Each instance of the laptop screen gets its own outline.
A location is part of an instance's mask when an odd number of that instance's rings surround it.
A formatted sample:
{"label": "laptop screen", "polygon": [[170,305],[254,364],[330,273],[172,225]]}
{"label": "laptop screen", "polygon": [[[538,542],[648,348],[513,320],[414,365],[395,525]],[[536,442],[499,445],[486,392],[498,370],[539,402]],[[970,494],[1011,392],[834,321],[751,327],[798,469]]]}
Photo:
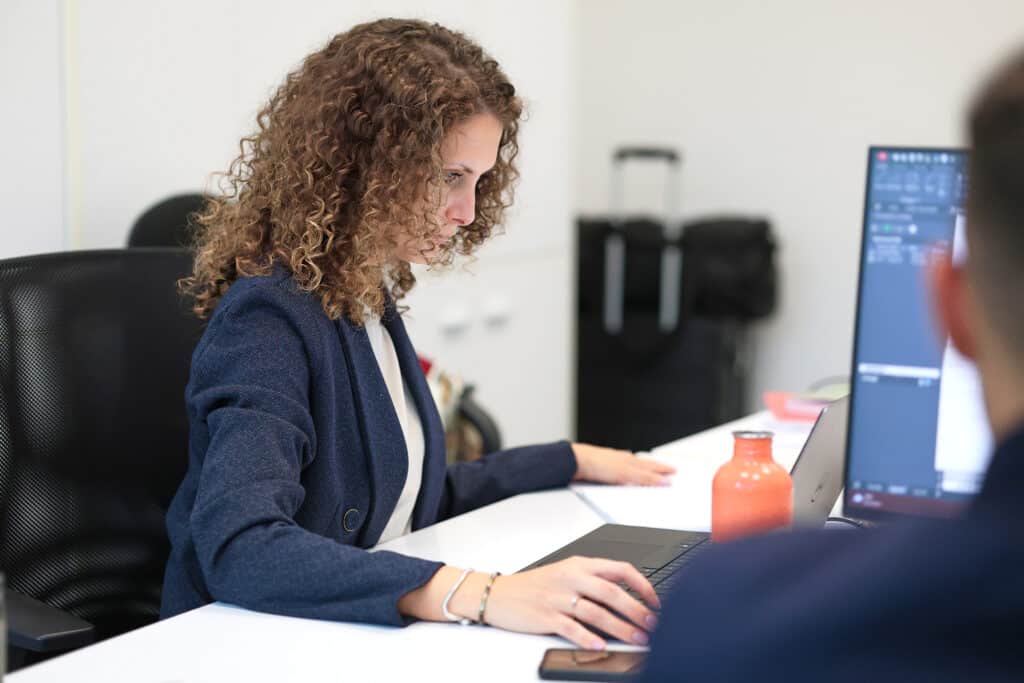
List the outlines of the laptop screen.
{"label": "laptop screen", "polygon": [[939,338],[928,298],[925,267],[935,247],[951,249],[955,259],[961,259],[965,251],[964,233],[967,154],[963,150],[872,147],[869,156],[856,317],[847,448],[844,509],[849,516],[879,520],[896,515],[943,516],[957,513],[980,488],[991,450],[991,437],[984,413],[980,385],[972,364],[960,355],[950,343]]}

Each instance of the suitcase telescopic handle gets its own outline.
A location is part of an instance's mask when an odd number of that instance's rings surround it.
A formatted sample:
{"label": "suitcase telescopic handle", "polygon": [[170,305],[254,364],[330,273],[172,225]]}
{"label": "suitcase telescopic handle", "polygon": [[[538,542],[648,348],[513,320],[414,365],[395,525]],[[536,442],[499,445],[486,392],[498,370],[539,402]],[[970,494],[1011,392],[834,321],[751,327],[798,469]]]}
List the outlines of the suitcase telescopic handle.
{"label": "suitcase telescopic handle", "polygon": [[660,159],[672,164],[678,164],[680,160],[680,155],[678,151],[672,148],[664,147],[621,147],[615,150],[613,154],[613,163],[620,163],[628,159]]}
{"label": "suitcase telescopic handle", "polygon": [[668,167],[666,176],[665,195],[665,224],[667,236],[671,239],[677,238],[680,225],[678,214],[678,197],[679,179],[682,156],[678,150],[670,147],[659,147],[628,146],[618,148],[613,152],[611,184],[609,195],[610,212],[613,221],[621,221],[624,217],[624,165],[627,160],[663,161]]}
{"label": "suitcase telescopic handle", "polygon": [[[625,161],[635,159],[664,161],[669,166],[666,183],[666,243],[662,250],[659,301],[659,330],[666,334],[673,332],[679,324],[681,275],[683,258],[678,243],[680,224],[677,216],[678,206],[677,196],[681,155],[675,148],[666,147],[625,146],[614,150],[613,155],[610,201],[613,225],[624,218],[623,183],[622,167]],[[605,240],[604,302],[603,321],[606,332],[613,335],[621,333],[623,326],[626,258],[626,242],[621,232],[612,232]]]}

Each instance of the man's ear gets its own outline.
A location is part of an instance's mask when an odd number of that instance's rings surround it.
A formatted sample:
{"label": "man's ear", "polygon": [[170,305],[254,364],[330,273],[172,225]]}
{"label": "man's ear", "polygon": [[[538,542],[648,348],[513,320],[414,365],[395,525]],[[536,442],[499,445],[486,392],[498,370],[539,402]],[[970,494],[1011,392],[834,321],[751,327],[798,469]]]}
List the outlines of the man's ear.
{"label": "man's ear", "polygon": [[971,323],[973,312],[970,307],[973,303],[967,290],[966,274],[962,266],[954,264],[949,254],[943,254],[933,259],[929,265],[928,276],[933,309],[943,335],[948,334],[950,339],[959,352],[974,361],[976,352],[974,327]]}

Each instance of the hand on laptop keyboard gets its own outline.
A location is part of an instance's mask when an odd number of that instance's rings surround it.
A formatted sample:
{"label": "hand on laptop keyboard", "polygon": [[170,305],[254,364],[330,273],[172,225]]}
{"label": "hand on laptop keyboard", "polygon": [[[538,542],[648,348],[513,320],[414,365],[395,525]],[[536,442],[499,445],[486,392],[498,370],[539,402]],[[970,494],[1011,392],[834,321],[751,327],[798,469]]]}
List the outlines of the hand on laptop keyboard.
{"label": "hand on laptop keyboard", "polygon": [[[656,617],[650,608],[660,608],[660,601],[651,583],[630,563],[594,558],[573,557],[512,575],[499,577],[493,585],[486,613],[486,623],[511,630],[533,633],[555,633],[584,648],[603,649],[607,643],[594,630],[628,643],[644,645],[648,642],[648,633],[656,625]],[[632,597],[619,585],[620,581],[640,598]]]}
{"label": "hand on laptop keyboard", "polygon": [[[660,567],[642,567],[640,570],[652,585],[659,599],[665,599],[684,573],[690,562],[711,546],[707,541],[699,543],[684,545],[677,556],[666,564]],[[631,596],[638,599],[643,599],[636,591],[623,582],[618,585]]]}

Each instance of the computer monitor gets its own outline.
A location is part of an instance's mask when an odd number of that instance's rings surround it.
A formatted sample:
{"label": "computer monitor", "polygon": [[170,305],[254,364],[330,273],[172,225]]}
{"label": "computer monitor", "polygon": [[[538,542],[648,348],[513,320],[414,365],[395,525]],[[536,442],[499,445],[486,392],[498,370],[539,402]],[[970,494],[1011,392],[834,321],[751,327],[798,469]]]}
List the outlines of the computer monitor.
{"label": "computer monitor", "polygon": [[980,385],[974,366],[947,341],[940,338],[928,297],[925,267],[936,248],[951,249],[954,259],[962,259],[966,248],[964,236],[967,152],[956,149],[872,147],[869,154],[856,315],[846,458],[844,512],[851,517],[880,520],[901,516],[950,516],[960,511],[980,488],[991,452],[991,435],[985,416]]}

